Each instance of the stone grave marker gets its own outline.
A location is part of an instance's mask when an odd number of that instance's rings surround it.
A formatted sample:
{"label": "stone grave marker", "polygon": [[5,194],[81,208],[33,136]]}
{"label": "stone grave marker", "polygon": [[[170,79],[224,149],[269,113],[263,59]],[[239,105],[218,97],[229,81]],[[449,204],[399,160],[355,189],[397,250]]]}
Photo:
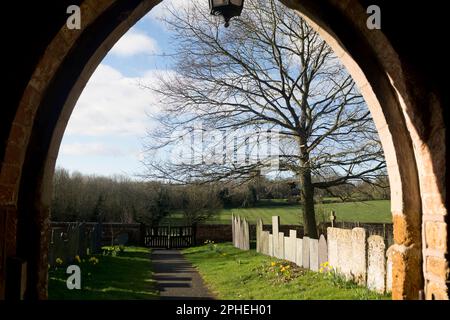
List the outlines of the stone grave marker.
{"label": "stone grave marker", "polygon": [[319,266],[328,261],[328,253],[327,242],[323,234],[319,237],[318,252],[319,262]]}
{"label": "stone grave marker", "polygon": [[337,240],[338,260],[338,264],[337,268],[340,273],[348,280],[352,279],[352,268],[353,254],[352,249],[353,251],[352,244],[352,230],[336,228],[337,232]]}
{"label": "stone grave marker", "polygon": [[261,240],[263,228],[263,222],[261,218],[259,218],[257,219],[256,232],[256,237],[257,241],[256,250],[258,252],[262,252],[261,247]]}
{"label": "stone grave marker", "polygon": [[231,216],[232,232],[232,242],[234,247],[236,247],[235,236],[235,220],[233,212]]}
{"label": "stone grave marker", "polygon": [[283,232],[279,232],[278,241],[278,256],[275,256],[280,259],[285,259],[284,252],[285,254],[285,249],[284,234]]}
{"label": "stone grave marker", "polygon": [[338,268],[338,255],[337,232],[337,228],[333,228],[329,227],[328,229],[327,227],[327,235],[328,257],[328,261],[331,267],[336,268]]}
{"label": "stone grave marker", "polygon": [[274,243],[273,238],[273,234],[269,234],[268,240],[269,238],[268,245],[268,255],[273,257],[274,255],[273,245]]}
{"label": "stone grave marker", "polygon": [[303,242],[301,238],[297,238],[296,241],[296,263],[299,267],[303,267],[303,248],[302,244]]}
{"label": "stone grave marker", "polygon": [[278,251],[279,247],[279,231],[280,217],[278,216],[272,216],[272,226],[273,246],[273,256],[278,257],[279,255]]}
{"label": "stone grave marker", "polygon": [[244,218],[243,231],[244,238],[243,249],[246,250],[250,250],[250,244],[249,229],[249,225],[248,221]]}
{"label": "stone grave marker", "polygon": [[297,241],[296,243],[297,235],[297,231],[295,230],[290,230],[289,235],[289,237],[285,237],[285,259],[292,262],[296,263],[296,249]]}
{"label": "stone grave marker", "polygon": [[392,273],[393,261],[394,245],[392,245],[387,249],[386,254],[387,261],[386,264],[386,292],[392,292]]}
{"label": "stone grave marker", "polygon": [[319,269],[318,249],[318,245],[319,241],[316,239],[311,239],[313,238],[309,239],[310,257],[310,264],[309,266],[310,270],[315,271],[317,272]]}
{"label": "stone grave marker", "polygon": [[363,286],[366,284],[367,270],[367,264],[366,266],[367,256],[366,245],[367,241],[366,230],[362,228],[352,228],[352,259],[351,272],[353,276],[353,280],[358,284]]}
{"label": "stone grave marker", "polygon": [[385,289],[386,268],[385,261],[385,245],[383,237],[377,235],[373,235],[368,238],[368,260],[367,283],[367,287],[372,290],[376,291],[380,293],[384,293]]}
{"label": "stone grave marker", "polygon": [[262,231],[261,234],[261,241],[260,245],[261,249],[261,253],[266,254],[264,255],[269,255],[269,232],[267,231]]}
{"label": "stone grave marker", "polygon": [[309,255],[310,255],[309,241],[309,237],[303,237],[302,246],[302,259],[303,267],[307,269],[311,268],[310,267],[310,259]]}

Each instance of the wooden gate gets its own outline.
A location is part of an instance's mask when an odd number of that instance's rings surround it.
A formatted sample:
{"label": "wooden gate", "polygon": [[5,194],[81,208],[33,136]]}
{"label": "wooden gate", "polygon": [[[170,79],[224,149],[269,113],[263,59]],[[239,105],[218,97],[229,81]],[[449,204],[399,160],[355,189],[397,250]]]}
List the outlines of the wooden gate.
{"label": "wooden gate", "polygon": [[159,226],[157,227],[147,227],[146,229],[145,238],[144,242],[146,247],[155,248],[184,248],[189,247],[195,245],[195,230],[193,226],[179,226],[175,227],[165,226]]}

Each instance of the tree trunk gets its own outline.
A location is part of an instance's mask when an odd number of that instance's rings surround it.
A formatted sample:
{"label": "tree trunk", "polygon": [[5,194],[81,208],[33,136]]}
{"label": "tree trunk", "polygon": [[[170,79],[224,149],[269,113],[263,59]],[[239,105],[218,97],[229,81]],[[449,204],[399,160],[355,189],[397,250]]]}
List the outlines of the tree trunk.
{"label": "tree trunk", "polygon": [[303,213],[304,235],[318,240],[318,236],[316,224],[314,202],[314,188],[312,184],[311,173],[310,168],[305,168],[300,175],[300,186],[301,198]]}

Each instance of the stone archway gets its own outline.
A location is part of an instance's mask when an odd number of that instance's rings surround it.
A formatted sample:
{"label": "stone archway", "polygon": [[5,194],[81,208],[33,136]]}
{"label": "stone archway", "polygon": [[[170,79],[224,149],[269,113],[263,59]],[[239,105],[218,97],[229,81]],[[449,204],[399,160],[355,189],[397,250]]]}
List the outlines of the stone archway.
{"label": "stone archway", "polygon": [[[393,299],[417,299],[419,290],[425,289],[427,298],[449,298],[446,281],[448,276],[446,207],[445,188],[445,130],[442,99],[433,87],[428,88],[419,74],[409,71],[405,56],[394,47],[383,30],[368,30],[365,25],[367,16],[363,1],[352,0],[344,1],[282,0],[286,5],[301,12],[332,47],[344,63],[360,88],[373,115],[385,151],[390,181],[396,252],[394,256]],[[85,0],[81,2],[82,30],[68,30],[62,21],[33,70],[14,112],[6,140],[0,174],[0,299],[2,295],[5,281],[5,257],[18,256],[28,262],[27,283],[27,299],[47,298],[47,268],[48,224],[53,172],[61,140],[68,120],[77,100],[93,71],[116,41],[160,0]]]}

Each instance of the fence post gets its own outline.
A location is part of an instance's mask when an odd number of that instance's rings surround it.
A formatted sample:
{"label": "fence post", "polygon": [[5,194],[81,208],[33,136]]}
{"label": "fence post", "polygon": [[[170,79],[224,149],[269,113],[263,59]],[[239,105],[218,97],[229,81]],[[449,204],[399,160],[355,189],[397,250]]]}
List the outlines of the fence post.
{"label": "fence post", "polygon": [[139,242],[140,246],[145,246],[146,230],[146,226],[145,224],[141,222],[140,224],[139,233]]}
{"label": "fence post", "polygon": [[192,226],[192,241],[194,246],[198,245],[197,244],[197,225],[195,222]]}
{"label": "fence post", "polygon": [[101,248],[102,244],[101,245],[102,237],[102,224],[100,220],[95,226],[94,229],[94,252],[97,253],[101,252]]}
{"label": "fence post", "polygon": [[78,253],[80,257],[85,257],[87,252],[86,233],[85,223],[83,221],[79,226],[78,230],[79,234],[79,242]]}

